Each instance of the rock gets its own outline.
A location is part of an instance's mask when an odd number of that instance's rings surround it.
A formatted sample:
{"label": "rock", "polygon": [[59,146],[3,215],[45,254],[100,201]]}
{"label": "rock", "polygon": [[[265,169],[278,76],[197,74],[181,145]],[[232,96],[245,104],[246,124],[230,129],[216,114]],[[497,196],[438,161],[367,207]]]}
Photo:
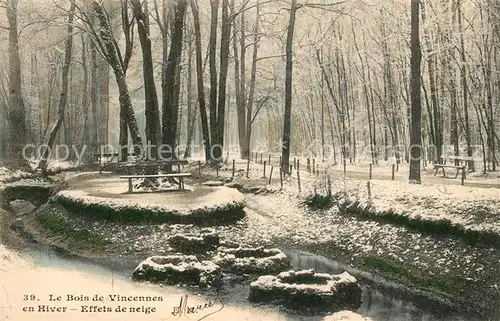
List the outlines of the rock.
{"label": "rock", "polygon": [[233,178],[234,177],[227,177],[223,179],[223,182],[226,184],[232,182]]}
{"label": "rock", "polygon": [[341,311],[325,317],[323,321],[372,321],[372,319],[367,317],[368,318],[365,318],[358,314],[351,311]]}
{"label": "rock", "polygon": [[198,285],[202,287],[211,285],[218,280],[220,273],[220,267],[210,261],[200,261],[194,256],[174,255],[168,256],[154,256],[148,258],[139,264],[132,274],[132,279],[140,281],[163,282],[172,285],[178,284],[189,285]]}
{"label": "rock", "polygon": [[198,253],[202,253],[216,248],[219,244],[219,238],[218,234],[212,232],[210,233],[204,233],[199,236],[185,235],[179,234],[169,237],[168,241],[171,247],[176,251],[188,254]]}
{"label": "rock", "polygon": [[236,182],[228,182],[230,183],[226,183],[225,186],[231,188],[237,189],[237,190],[241,191],[242,187],[243,189],[243,184]]}
{"label": "rock", "polygon": [[205,186],[213,187],[222,186],[224,185],[224,182],[220,181],[205,181],[207,182],[203,182],[202,185]]}
{"label": "rock", "polygon": [[283,272],[276,276],[269,275],[261,276],[255,281],[250,284],[250,293],[249,300],[256,302],[275,302],[288,305],[293,308],[299,308],[306,307],[310,308],[334,310],[353,309],[359,308],[361,304],[361,297],[362,291],[356,279],[347,272],[337,275],[333,275],[321,273],[315,273],[313,269],[303,271],[291,271]]}
{"label": "rock", "polygon": [[223,248],[212,258],[213,262],[228,271],[237,274],[256,274],[260,275],[277,273],[289,268],[290,268],[290,260],[280,249],[264,249],[263,247],[251,248],[245,248],[239,247],[237,248]]}
{"label": "rock", "polygon": [[31,202],[25,200],[21,200],[20,199],[9,202],[9,206],[12,212],[17,216],[22,216],[27,214],[31,212],[36,208]]}
{"label": "rock", "polygon": [[219,245],[226,248],[237,248],[241,246],[237,243],[226,240],[222,241],[221,241]]}

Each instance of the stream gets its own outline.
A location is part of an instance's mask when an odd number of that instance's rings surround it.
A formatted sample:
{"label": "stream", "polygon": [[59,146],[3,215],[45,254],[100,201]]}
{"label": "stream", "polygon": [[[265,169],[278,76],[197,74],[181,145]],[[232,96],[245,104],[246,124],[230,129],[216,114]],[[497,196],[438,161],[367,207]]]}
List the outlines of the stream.
{"label": "stream", "polygon": [[[472,317],[464,317],[457,314],[447,304],[429,296],[421,295],[399,285],[388,281],[366,272],[355,270],[336,261],[310,253],[291,249],[283,249],[291,259],[293,269],[313,269],[317,272],[337,274],[346,270],[359,280],[363,290],[362,306],[356,312],[365,317],[369,317],[376,321],[473,321]],[[130,278],[131,273],[138,262],[123,260],[118,261],[106,259],[87,259],[72,255],[49,245],[33,242],[23,230],[22,225],[22,220],[18,219],[12,226],[27,240],[29,255],[36,266],[52,269],[62,269],[82,272],[106,278],[117,278],[131,286],[137,285]],[[287,320],[321,321],[323,316],[316,316],[298,315],[292,311],[270,305],[262,306],[249,303],[246,299],[248,291],[248,284],[231,286],[225,290],[222,297],[226,305],[246,309],[251,309],[254,316],[258,316],[262,320],[277,320],[270,315],[277,314]],[[160,291],[168,291],[177,287],[162,287]],[[188,291],[203,295],[202,291],[198,290]]]}

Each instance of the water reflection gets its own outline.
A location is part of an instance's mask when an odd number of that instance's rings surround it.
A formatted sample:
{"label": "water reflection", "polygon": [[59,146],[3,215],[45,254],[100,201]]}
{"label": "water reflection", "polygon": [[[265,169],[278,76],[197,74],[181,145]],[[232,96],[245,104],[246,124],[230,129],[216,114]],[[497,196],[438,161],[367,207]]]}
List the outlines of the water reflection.
{"label": "water reflection", "polygon": [[[472,319],[453,315],[440,316],[425,310],[425,302],[423,308],[419,308],[409,300],[401,299],[399,293],[400,289],[391,291],[391,284],[382,284],[382,287],[377,287],[372,284],[368,284],[368,280],[372,277],[370,274],[349,269],[349,272],[353,274],[360,280],[363,291],[362,299],[363,303],[359,310],[356,312],[366,317],[369,317],[376,321],[472,321]],[[291,259],[293,269],[297,270],[302,269],[313,269],[317,272],[337,274],[345,271],[346,267],[340,263],[311,253],[291,250],[286,252]]]}
{"label": "water reflection", "polygon": [[[359,310],[355,311],[365,317],[369,317],[376,321],[474,321],[471,319],[448,315],[442,317],[432,313],[424,306],[416,307],[411,299],[402,299],[397,290],[392,291],[389,283],[380,288],[366,281],[371,277],[367,273],[349,270],[349,272],[356,276],[361,282],[363,293],[362,299],[363,303]],[[41,244],[36,244],[31,249],[30,253],[36,266],[52,268],[58,268],[88,272],[95,275],[105,276],[108,280],[113,279],[132,284],[129,276],[132,269],[131,262],[92,262],[62,253],[58,253]],[[254,316],[258,316],[260,320],[319,321],[323,320],[323,316],[315,316],[297,315],[296,312],[286,310],[270,305],[263,307],[252,307],[246,300],[248,291],[247,284],[239,287],[234,287],[231,292],[231,297],[226,303],[244,310],[250,309]],[[337,274],[345,271],[345,266],[338,262],[309,253],[298,251],[287,251],[294,269],[313,269],[318,272]],[[170,287],[166,287],[162,291],[168,291]]]}

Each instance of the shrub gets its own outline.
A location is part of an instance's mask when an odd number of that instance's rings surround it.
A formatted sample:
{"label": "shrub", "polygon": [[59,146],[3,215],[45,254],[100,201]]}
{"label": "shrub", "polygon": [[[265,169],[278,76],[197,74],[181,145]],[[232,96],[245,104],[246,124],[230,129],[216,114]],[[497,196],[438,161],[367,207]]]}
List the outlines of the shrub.
{"label": "shrub", "polygon": [[331,195],[323,195],[315,193],[308,196],[306,198],[302,203],[302,204],[307,206],[309,209],[318,210],[322,210],[331,208],[334,204],[334,197]]}

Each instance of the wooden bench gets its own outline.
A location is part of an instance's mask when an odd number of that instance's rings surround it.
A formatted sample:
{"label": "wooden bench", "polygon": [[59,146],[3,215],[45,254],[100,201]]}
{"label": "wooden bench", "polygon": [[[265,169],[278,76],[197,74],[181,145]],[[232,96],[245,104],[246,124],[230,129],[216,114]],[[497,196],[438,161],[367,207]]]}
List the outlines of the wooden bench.
{"label": "wooden bench", "polygon": [[130,175],[120,176],[121,179],[128,179],[128,191],[129,193],[133,193],[133,186],[132,181],[133,179],[144,178],[177,178],[179,179],[178,183],[179,187],[180,190],[184,190],[184,178],[186,177],[190,177],[192,173],[172,173],[170,174],[146,175]]}
{"label": "wooden bench", "polygon": [[[461,170],[462,172],[462,179],[465,179],[466,175],[466,170],[468,167],[468,162],[473,160],[472,157],[452,156],[442,156],[443,163],[442,164],[438,163],[433,163],[434,168],[435,172],[434,176],[436,176],[439,169],[442,169],[443,175],[443,177],[446,177],[445,168],[452,168],[456,170],[456,173],[455,178],[457,178]],[[454,164],[447,164],[447,160],[453,161],[456,163]]]}

